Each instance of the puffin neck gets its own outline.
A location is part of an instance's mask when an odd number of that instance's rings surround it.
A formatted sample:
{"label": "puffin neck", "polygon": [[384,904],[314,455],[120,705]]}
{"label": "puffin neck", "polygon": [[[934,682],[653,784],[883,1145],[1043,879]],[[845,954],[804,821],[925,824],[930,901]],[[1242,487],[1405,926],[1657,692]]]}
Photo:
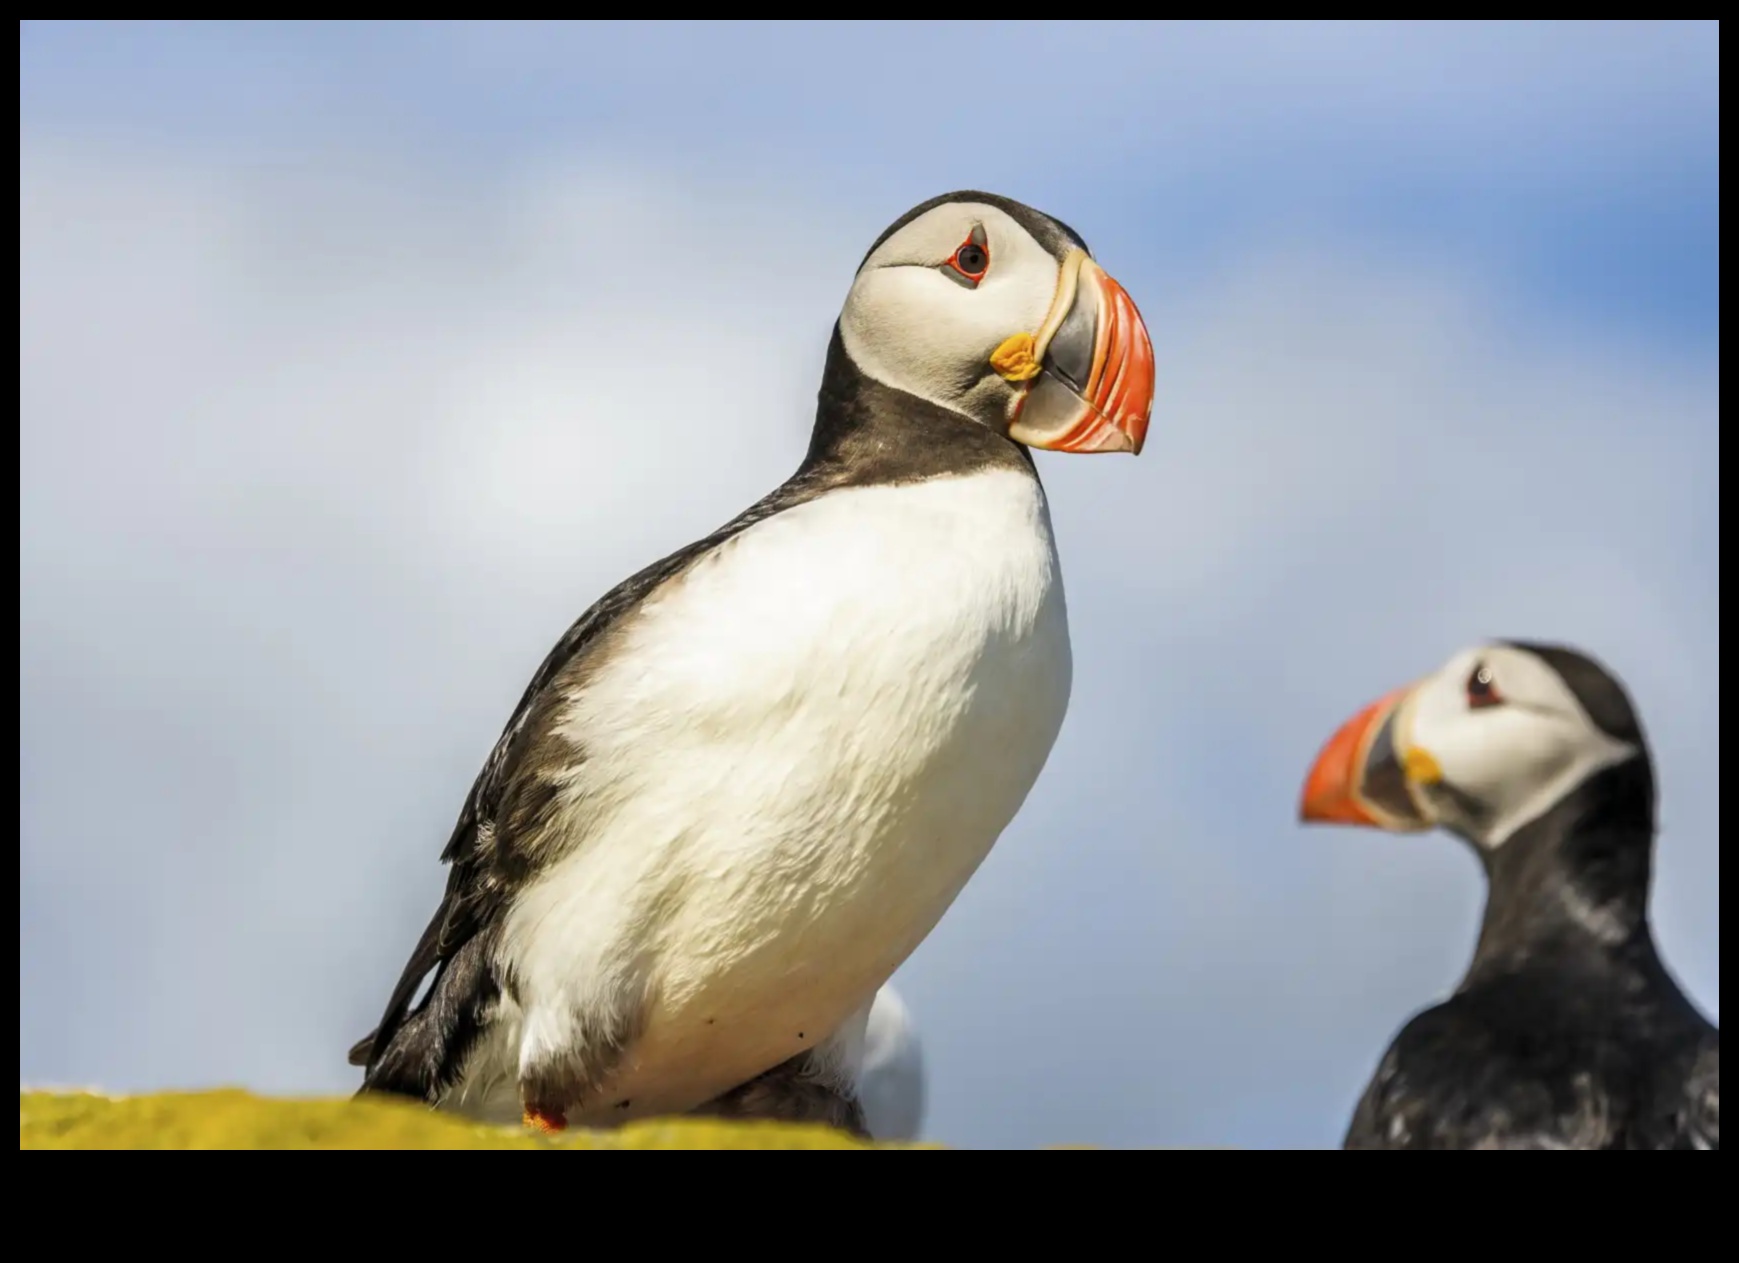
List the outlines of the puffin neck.
{"label": "puffin neck", "polygon": [[1541,817],[1520,829],[1493,852],[1481,851],[1488,880],[1488,893],[1478,946],[1464,984],[1543,961],[1585,966],[1589,970],[1650,969],[1656,955],[1646,916],[1652,874],[1654,780],[1645,754],[1591,776]]}
{"label": "puffin neck", "polygon": [[908,482],[993,468],[1019,469],[1037,477],[1033,459],[1023,446],[969,418],[872,379],[851,360],[836,323],[829,345],[809,450],[798,475],[837,486]]}

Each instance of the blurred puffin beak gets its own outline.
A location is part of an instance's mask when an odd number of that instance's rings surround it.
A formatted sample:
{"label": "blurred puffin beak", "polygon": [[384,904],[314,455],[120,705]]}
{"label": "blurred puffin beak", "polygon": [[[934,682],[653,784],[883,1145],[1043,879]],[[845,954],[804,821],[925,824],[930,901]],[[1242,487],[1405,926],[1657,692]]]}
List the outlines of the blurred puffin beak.
{"label": "blurred puffin beak", "polygon": [[1154,389],[1154,353],[1144,322],[1129,295],[1084,252],[1076,248],[1064,260],[1050,310],[1037,334],[1017,334],[1003,342],[991,356],[991,365],[1007,380],[1022,385],[1011,407],[1009,437],[1030,447],[1065,452],[1140,452],[1148,429]]}
{"label": "blurred puffin beak", "polygon": [[1307,776],[1300,808],[1300,821],[1377,828],[1392,832],[1415,832],[1431,828],[1433,823],[1415,790],[1443,779],[1436,761],[1421,748],[1406,746],[1397,731],[1415,685],[1389,693],[1351,717],[1326,742]]}

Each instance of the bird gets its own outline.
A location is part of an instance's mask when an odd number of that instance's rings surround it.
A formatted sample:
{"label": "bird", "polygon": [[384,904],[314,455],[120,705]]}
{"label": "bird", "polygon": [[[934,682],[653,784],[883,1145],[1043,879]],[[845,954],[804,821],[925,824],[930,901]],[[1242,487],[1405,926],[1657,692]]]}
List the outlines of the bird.
{"label": "bird", "polygon": [[1066,713],[1073,671],[1065,596],[1048,503],[1031,450],[1139,455],[1150,423],[1155,373],[1151,337],[1133,300],[1062,221],[1005,196],[965,189],[919,203],[884,230],[861,259],[828,342],[808,449],[791,477],[723,526],[628,577],[578,617],[535,671],[464,800],[444,851],[447,887],[371,1031],[349,1051],[366,1093],[411,1097],[439,1109],[550,1132],[680,1114],[816,1122],[868,1135],[858,1088],[868,1018],[878,990],[935,926],[1021,807],[1047,760]]}
{"label": "bird", "polygon": [[868,1016],[860,1077],[857,1088],[869,1134],[876,1140],[912,1141],[920,1137],[926,1102],[925,1064],[921,1045],[910,1009],[890,982],[879,990]]}
{"label": "bird", "polygon": [[1608,667],[1584,650],[1555,642],[1495,639],[1460,650],[1432,673],[1367,705],[1329,738],[1308,773],[1299,809],[1302,821],[1414,833],[1441,827],[1472,844],[1487,881],[1482,924],[1470,964],[1451,996],[1412,1015],[1389,1044],[1353,1112],[1341,1148],[1349,1150],[1505,1149],[1668,1150],[1718,1149],[1718,1028],[1683,994],[1656,946],[1648,910],[1656,831],[1656,780],[1650,747],[1628,690]]}

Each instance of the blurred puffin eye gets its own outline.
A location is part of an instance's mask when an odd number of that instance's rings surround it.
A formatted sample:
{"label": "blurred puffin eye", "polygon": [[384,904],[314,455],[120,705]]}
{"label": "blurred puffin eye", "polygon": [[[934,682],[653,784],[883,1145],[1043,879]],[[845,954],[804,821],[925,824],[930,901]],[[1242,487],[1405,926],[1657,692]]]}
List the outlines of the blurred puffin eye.
{"label": "blurred puffin eye", "polygon": [[984,229],[980,226],[974,228],[966,241],[961,244],[943,267],[954,277],[963,282],[974,289],[987,272],[990,261],[987,239]]}
{"label": "blurred puffin eye", "polygon": [[1482,662],[1476,664],[1467,681],[1466,688],[1467,698],[1470,709],[1478,709],[1502,704],[1504,699],[1496,688],[1492,672],[1489,666]]}

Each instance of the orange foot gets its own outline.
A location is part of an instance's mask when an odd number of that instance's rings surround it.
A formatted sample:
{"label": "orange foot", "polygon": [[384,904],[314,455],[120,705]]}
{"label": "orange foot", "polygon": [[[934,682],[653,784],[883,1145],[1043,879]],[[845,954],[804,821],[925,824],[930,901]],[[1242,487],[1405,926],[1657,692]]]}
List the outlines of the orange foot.
{"label": "orange foot", "polygon": [[535,1106],[524,1107],[522,1115],[522,1123],[526,1126],[546,1134],[560,1133],[567,1125],[564,1113],[558,1109],[546,1109]]}

